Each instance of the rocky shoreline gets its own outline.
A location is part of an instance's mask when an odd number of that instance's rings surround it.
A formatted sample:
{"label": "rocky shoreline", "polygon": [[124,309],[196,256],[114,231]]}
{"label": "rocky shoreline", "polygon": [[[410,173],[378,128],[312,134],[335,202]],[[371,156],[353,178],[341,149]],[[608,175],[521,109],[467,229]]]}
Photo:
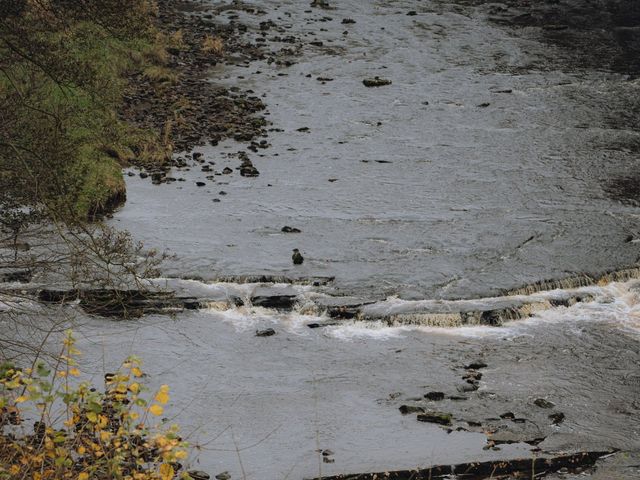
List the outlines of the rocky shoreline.
{"label": "rocky shoreline", "polygon": [[252,44],[241,38],[247,27],[232,20],[226,25],[214,20],[220,9],[203,5],[189,0],[172,1],[162,0],[158,2],[159,9],[158,28],[167,38],[175,39],[162,55],[166,55],[166,64],[172,76],[158,87],[158,82],[149,80],[141,72],[131,78],[131,85],[123,106],[122,117],[141,127],[156,131],[169,138],[175,154],[166,164],[142,164],[134,159],[134,165],[143,168],[143,177],[149,176],[157,184],[173,181],[168,174],[172,167],[186,167],[186,161],[193,159],[189,154],[194,147],[209,144],[215,145],[220,141],[230,138],[265,148],[265,142],[252,141],[266,135],[265,104],[249,90],[243,91],[236,87],[225,88],[211,81],[209,71],[218,64],[239,64],[265,59],[264,49],[258,44]]}

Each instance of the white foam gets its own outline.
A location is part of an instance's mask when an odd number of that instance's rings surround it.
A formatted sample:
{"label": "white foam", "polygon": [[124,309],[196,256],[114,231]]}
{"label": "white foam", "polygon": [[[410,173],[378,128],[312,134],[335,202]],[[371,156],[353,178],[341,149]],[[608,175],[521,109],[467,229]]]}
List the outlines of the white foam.
{"label": "white foam", "polygon": [[[580,302],[568,307],[558,306],[535,312],[531,317],[510,322],[500,327],[479,325],[448,326],[402,325],[390,326],[384,321],[368,321],[346,320],[322,329],[323,334],[343,341],[355,341],[366,338],[384,341],[388,339],[399,338],[411,332],[420,332],[430,335],[449,335],[465,337],[509,337],[533,334],[531,327],[545,323],[564,323],[570,326],[580,322],[605,322],[623,330],[640,334],[640,283],[637,279],[626,282],[614,282],[604,286],[591,286],[568,290],[556,290],[509,297],[495,297],[455,301],[429,300],[409,301],[394,297],[364,307],[364,314],[376,317],[389,317],[407,312],[425,310],[454,312],[463,309],[486,309],[497,308],[509,301],[518,301],[530,303],[564,299],[576,294],[589,294],[595,300]],[[220,302],[215,302],[207,312],[222,321],[231,323],[239,331],[244,331],[263,328],[269,325],[278,325],[288,332],[299,335],[311,335],[307,324],[329,322],[330,318],[317,316],[314,300],[327,296],[308,286],[295,286],[280,284],[269,286],[294,288],[299,295],[299,300],[293,312],[285,312],[259,307],[252,307],[248,301],[256,289],[264,284],[205,283],[192,280],[179,280],[180,286],[191,291],[198,291],[210,295],[214,293],[225,299],[240,297],[246,300],[247,306],[235,307],[230,301],[226,305],[226,310]]]}

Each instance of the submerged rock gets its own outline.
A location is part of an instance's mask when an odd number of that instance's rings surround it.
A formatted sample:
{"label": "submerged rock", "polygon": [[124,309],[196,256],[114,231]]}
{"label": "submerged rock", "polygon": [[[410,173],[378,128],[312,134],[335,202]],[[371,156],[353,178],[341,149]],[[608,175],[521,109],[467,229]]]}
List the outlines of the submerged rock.
{"label": "submerged rock", "polygon": [[547,409],[552,408],[556,405],[555,404],[547,400],[542,398],[537,398],[539,399],[534,400],[534,404],[539,407]]}
{"label": "submerged rock", "polygon": [[470,370],[477,370],[485,368],[488,366],[485,362],[481,361],[471,363],[463,368]]}

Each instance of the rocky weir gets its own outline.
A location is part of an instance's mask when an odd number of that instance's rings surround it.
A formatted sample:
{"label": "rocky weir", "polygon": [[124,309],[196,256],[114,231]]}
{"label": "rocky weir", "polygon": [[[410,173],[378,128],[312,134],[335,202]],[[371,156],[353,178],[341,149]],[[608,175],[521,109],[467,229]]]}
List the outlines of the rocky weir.
{"label": "rocky weir", "polygon": [[[24,271],[6,273],[5,280],[7,287],[1,290],[4,295],[26,295],[48,304],[77,304],[85,313],[116,319],[134,318],[152,314],[174,314],[181,311],[213,308],[224,310],[240,307],[259,307],[285,312],[301,312],[327,318],[325,322],[311,324],[310,328],[334,325],[341,321],[382,322],[389,326],[411,325],[440,327],[479,326],[500,326],[511,321],[529,318],[542,311],[561,306],[568,307],[580,302],[591,302],[595,297],[587,290],[560,290],[528,295],[516,295],[474,300],[448,301],[404,301],[397,299],[382,301],[351,297],[337,297],[313,291],[312,287],[284,283],[252,282],[237,284],[222,282],[207,284],[181,279],[157,279],[144,282],[144,288],[82,288],[54,289],[17,281],[29,278]],[[318,287],[324,280],[314,279],[307,282]]]}

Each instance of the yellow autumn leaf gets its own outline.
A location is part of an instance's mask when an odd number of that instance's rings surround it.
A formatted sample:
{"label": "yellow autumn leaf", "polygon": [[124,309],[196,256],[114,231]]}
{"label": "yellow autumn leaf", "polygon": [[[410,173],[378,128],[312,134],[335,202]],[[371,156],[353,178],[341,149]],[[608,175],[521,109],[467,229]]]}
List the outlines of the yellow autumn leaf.
{"label": "yellow autumn leaf", "polygon": [[161,479],[164,480],[172,480],[175,474],[175,472],[173,468],[170,464],[164,463],[160,466],[160,471]]}
{"label": "yellow autumn leaf", "polygon": [[175,452],[175,458],[181,460],[186,459],[188,455],[187,451],[183,450],[180,450]]}
{"label": "yellow autumn leaf", "polygon": [[80,376],[80,372],[78,368],[74,367],[70,369],[69,370],[69,374],[76,377]]}
{"label": "yellow autumn leaf", "polygon": [[140,384],[138,383],[131,383],[128,388],[132,393],[137,394],[139,393],[140,389]]}
{"label": "yellow autumn leaf", "polygon": [[149,412],[157,416],[162,415],[163,411],[164,411],[162,406],[155,404],[149,408]]}
{"label": "yellow autumn leaf", "polygon": [[89,477],[88,473],[84,472],[83,472],[78,475],[78,479],[76,480],[88,480],[89,478]]}
{"label": "yellow autumn leaf", "polygon": [[21,395],[15,399],[15,403],[22,403],[30,399],[28,398],[30,397],[23,395]]}
{"label": "yellow autumn leaf", "polygon": [[168,393],[169,389],[168,385],[162,385],[159,390],[155,397],[155,401],[163,405],[167,403],[169,399],[169,397]]}
{"label": "yellow autumn leaf", "polygon": [[97,423],[98,419],[98,417],[96,413],[94,412],[87,412],[87,414],[86,415],[88,420],[93,423]]}
{"label": "yellow autumn leaf", "polygon": [[143,376],[143,372],[137,367],[133,367],[131,370],[131,372],[134,376],[138,377],[142,377]]}
{"label": "yellow autumn leaf", "polygon": [[108,424],[108,419],[104,414],[103,416],[102,414],[98,416],[98,425],[96,425],[100,428],[106,428],[106,427]]}

